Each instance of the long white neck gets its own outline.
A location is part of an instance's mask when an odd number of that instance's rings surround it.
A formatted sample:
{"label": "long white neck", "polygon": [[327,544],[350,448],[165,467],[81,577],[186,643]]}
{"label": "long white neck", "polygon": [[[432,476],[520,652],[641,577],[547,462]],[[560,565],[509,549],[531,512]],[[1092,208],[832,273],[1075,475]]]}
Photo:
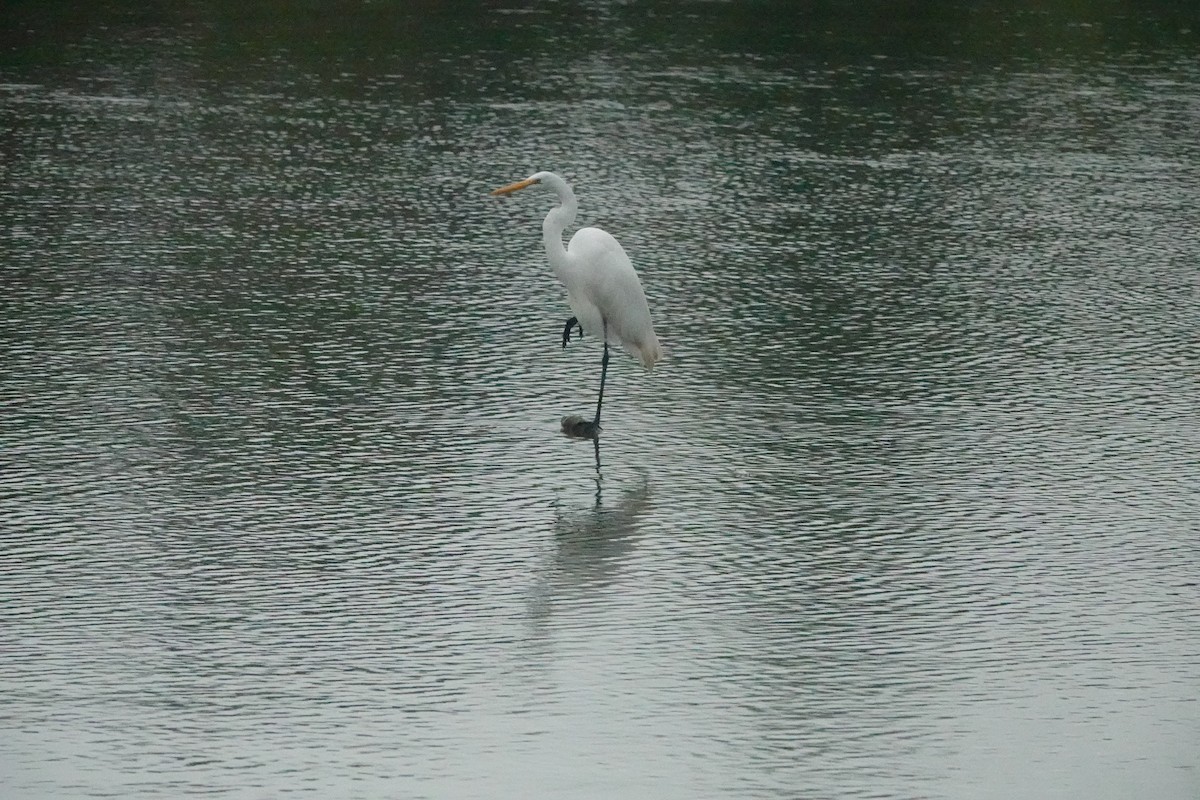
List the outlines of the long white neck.
{"label": "long white neck", "polygon": [[563,231],[574,222],[577,212],[577,203],[575,195],[567,183],[556,175],[547,172],[540,181],[543,185],[555,191],[561,204],[548,213],[543,222],[543,240],[551,266],[560,280],[565,280],[565,275],[569,268],[569,262],[563,240]]}

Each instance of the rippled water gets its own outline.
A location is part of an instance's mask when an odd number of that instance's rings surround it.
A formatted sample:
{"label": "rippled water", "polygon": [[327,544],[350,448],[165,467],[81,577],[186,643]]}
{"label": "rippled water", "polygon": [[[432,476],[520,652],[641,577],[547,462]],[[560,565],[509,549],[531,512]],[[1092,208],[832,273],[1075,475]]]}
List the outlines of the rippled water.
{"label": "rippled water", "polygon": [[[51,6],[19,9],[0,65],[4,171],[0,398],[0,783],[12,797],[730,797],[1195,797],[1200,791],[1200,571],[1196,562],[1200,288],[1197,20],[1164,4],[1134,20],[959,10],[908,19],[811,17],[782,5],[777,30],[737,5],[499,9],[476,16],[346,5],[333,14],[224,7],[136,13],[117,5],[86,21]],[[486,190],[549,168],[574,180],[584,222],[615,232],[638,265],[668,358],[648,375],[626,356],[612,361],[599,449],[559,434],[560,416],[591,413],[601,354],[594,337],[560,348],[565,297],[544,263],[539,226],[550,200],[529,192],[498,202]]]}

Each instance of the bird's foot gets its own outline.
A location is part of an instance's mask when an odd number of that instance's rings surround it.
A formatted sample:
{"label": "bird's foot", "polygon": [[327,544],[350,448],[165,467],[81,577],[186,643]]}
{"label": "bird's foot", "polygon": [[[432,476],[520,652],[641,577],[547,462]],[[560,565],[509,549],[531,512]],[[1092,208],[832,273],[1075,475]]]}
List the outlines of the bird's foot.
{"label": "bird's foot", "polygon": [[562,345],[564,349],[571,339],[571,332],[574,327],[578,327],[579,331],[578,337],[582,338],[583,334],[583,330],[576,317],[571,317],[566,321],[563,332]]}
{"label": "bird's foot", "polygon": [[593,420],[588,420],[576,415],[570,415],[563,418],[561,422],[563,433],[573,438],[593,439],[597,439],[601,431],[601,427]]}

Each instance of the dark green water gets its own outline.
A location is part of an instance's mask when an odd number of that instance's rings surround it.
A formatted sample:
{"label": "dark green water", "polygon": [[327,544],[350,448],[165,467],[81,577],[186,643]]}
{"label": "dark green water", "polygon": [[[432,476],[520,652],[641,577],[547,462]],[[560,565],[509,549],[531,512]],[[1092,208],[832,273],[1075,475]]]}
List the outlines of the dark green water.
{"label": "dark green water", "polygon": [[[1200,566],[1197,562],[1200,370],[1200,14],[1185,3],[677,3],[478,5],[8,3],[0,32],[0,786],[18,798],[172,797],[1151,798],[1187,800],[1200,794]],[[494,200],[486,192],[545,168],[574,182],[584,224],[599,224],[620,238],[639,269],[668,358],[649,374],[624,356],[611,364],[600,452],[558,433],[560,416],[591,411],[601,358],[595,337],[560,348],[566,305],[539,244],[546,195]]]}

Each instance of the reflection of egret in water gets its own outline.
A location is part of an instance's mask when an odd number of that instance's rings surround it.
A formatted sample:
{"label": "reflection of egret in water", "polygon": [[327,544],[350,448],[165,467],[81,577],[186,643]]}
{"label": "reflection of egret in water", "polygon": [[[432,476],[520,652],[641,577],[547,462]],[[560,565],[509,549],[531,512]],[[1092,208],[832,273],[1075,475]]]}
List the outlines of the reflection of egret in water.
{"label": "reflection of egret in water", "polygon": [[600,500],[601,473],[596,470],[596,504],[569,509],[556,507],[552,541],[548,542],[534,569],[527,599],[527,634],[512,669],[519,676],[522,696],[534,705],[547,698],[561,698],[563,685],[553,666],[561,665],[569,652],[579,656],[595,643],[595,626],[614,612],[613,605],[622,603],[621,579],[636,550],[642,531],[642,522],[650,503],[650,483],[646,474],[609,474],[608,499],[603,505]]}
{"label": "reflection of egret in water", "polygon": [[639,522],[650,504],[650,483],[646,474],[634,475],[632,484],[621,493],[616,500],[606,504],[601,501],[602,474],[596,469],[596,503],[592,508],[573,511],[557,511],[555,520],[554,547],[534,586],[535,617],[547,617],[556,601],[570,598],[584,592],[600,589],[614,581],[625,560],[634,550],[640,528]]}
{"label": "reflection of egret in water", "polygon": [[595,461],[596,479],[596,505],[597,509],[600,507],[601,503],[602,478],[599,437],[594,437],[593,441]]}
{"label": "reflection of egret in water", "polygon": [[571,420],[578,420],[578,417],[567,417],[563,419],[563,432],[568,436],[572,438],[587,438],[592,442],[594,450],[594,460],[596,475],[596,506],[598,509],[601,504],[602,477],[599,436],[583,436],[569,429],[569,424]]}

